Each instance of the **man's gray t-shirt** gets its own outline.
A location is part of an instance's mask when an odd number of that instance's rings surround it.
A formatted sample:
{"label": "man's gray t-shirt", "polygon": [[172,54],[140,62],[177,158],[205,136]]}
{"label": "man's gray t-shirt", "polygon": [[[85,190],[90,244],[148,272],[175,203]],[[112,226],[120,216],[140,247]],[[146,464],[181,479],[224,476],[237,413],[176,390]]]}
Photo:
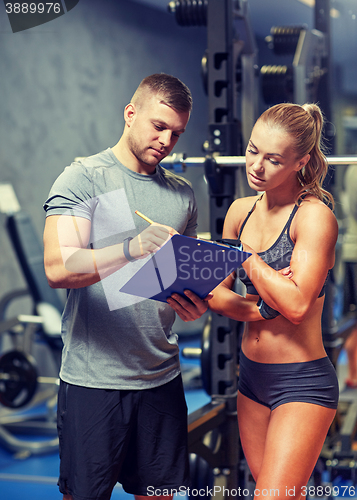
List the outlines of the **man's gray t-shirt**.
{"label": "man's gray t-shirt", "polygon": [[[64,345],[60,375],[61,379],[72,384],[89,387],[115,389],[141,389],[159,386],[173,379],[180,372],[177,339],[171,328],[176,315],[168,304],[121,293],[120,289],[147,260],[142,259],[129,263],[121,269],[91,286],[70,290],[62,319],[62,334]],[[90,243],[93,248],[100,248],[119,243],[129,236],[134,237],[149,225],[134,213],[136,209],[157,223],[164,224],[187,236],[195,236],[197,225],[197,208],[192,188],[186,180],[158,166],[154,175],[142,175],[128,169],[119,162],[110,148],[98,154],[74,163],[65,169],[55,182],[45,203],[46,217],[53,215],[73,215],[91,220],[91,230]]]}

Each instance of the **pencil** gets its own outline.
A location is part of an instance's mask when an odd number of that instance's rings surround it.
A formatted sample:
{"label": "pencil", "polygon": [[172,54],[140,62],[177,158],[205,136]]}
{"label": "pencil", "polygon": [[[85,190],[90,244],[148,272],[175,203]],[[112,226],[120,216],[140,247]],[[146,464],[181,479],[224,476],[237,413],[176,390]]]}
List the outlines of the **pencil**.
{"label": "pencil", "polygon": [[147,217],[137,210],[136,209],[135,213],[146,221],[150,224],[153,224],[153,221]]}

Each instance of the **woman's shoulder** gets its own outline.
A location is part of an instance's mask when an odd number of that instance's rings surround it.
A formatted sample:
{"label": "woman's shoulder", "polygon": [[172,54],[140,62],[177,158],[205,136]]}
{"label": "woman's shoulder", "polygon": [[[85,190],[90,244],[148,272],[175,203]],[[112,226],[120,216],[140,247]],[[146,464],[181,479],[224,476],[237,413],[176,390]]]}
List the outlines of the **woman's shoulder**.
{"label": "woman's shoulder", "polygon": [[225,218],[224,231],[225,237],[234,238],[238,235],[241,226],[248,214],[252,209],[254,205],[259,198],[259,196],[250,196],[243,198],[239,198],[234,201],[229,208]]}
{"label": "woman's shoulder", "polygon": [[335,215],[330,207],[313,195],[308,195],[303,200],[300,205],[295,218],[294,223],[291,230],[297,229],[300,227],[309,227],[318,229],[330,233],[338,233],[338,224]]}
{"label": "woman's shoulder", "polygon": [[333,212],[329,206],[325,203],[313,195],[308,195],[300,202],[298,213],[305,216],[311,216],[314,214],[319,214],[322,216],[337,220]]}

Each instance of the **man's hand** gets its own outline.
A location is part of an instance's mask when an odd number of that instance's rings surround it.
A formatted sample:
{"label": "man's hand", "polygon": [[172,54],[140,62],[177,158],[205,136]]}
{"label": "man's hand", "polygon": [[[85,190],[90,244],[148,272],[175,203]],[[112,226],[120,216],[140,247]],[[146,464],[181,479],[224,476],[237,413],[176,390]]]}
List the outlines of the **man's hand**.
{"label": "man's hand", "polygon": [[204,299],[200,299],[196,294],[189,290],[185,290],[185,294],[189,300],[178,294],[174,293],[171,297],[167,299],[168,304],[172,307],[181,319],[186,322],[193,321],[199,318],[207,311],[208,307],[208,302],[213,296],[210,292]]}
{"label": "man's hand", "polygon": [[143,258],[147,256],[152,253],[154,253],[166,243],[174,234],[178,234],[176,230],[168,226],[163,225],[155,223],[151,224],[151,225],[130,241],[130,255],[136,259]]}

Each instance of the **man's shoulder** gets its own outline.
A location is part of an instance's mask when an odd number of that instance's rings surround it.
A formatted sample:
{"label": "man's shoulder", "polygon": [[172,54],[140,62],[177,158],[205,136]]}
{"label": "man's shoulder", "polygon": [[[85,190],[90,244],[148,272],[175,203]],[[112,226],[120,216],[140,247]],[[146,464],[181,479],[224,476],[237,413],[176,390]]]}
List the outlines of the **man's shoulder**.
{"label": "man's shoulder", "polygon": [[159,175],[165,183],[176,188],[181,188],[192,191],[192,185],[190,181],[182,176],[181,176],[174,172],[165,168],[160,165],[157,166]]}
{"label": "man's shoulder", "polygon": [[[86,185],[90,192],[92,190],[88,187],[93,184],[94,179],[98,177],[98,174],[104,174],[103,170],[111,167],[114,163],[109,150],[105,150],[99,153],[86,157],[76,157],[73,162],[66,167],[64,169],[56,179],[51,190],[55,189],[57,191],[66,190],[70,189],[72,192],[77,187],[81,186],[82,188]],[[103,177],[103,175],[99,175],[99,177]]]}
{"label": "man's shoulder", "polygon": [[109,148],[96,154],[85,157],[76,157],[72,163],[64,169],[58,179],[68,183],[70,180],[74,182],[92,182],[94,177],[98,175],[102,177],[106,170],[115,166],[115,161],[112,156],[110,148]]}
{"label": "man's shoulder", "polygon": [[99,168],[103,168],[113,166],[115,163],[110,147],[98,153],[85,157],[79,157],[75,159],[71,166],[76,167],[81,167],[89,169],[94,168],[94,169]]}

